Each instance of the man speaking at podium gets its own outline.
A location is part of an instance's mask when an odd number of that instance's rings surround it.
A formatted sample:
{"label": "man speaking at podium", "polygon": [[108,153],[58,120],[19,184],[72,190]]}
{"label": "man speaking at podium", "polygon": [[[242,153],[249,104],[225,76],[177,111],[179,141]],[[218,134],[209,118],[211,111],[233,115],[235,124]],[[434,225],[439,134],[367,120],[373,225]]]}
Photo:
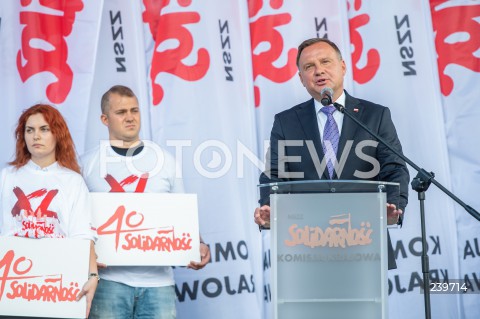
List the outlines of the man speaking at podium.
{"label": "man speaking at podium", "polygon": [[[269,150],[267,154],[266,169],[259,178],[260,184],[301,180],[335,179],[342,180],[365,180],[400,183],[400,197],[395,199],[398,205],[387,203],[387,221],[389,225],[402,224],[404,210],[408,201],[408,192],[409,174],[405,162],[386,147],[380,143],[374,147],[363,147],[361,157],[355,151],[356,146],[361,142],[374,140],[372,136],[352,120],[336,109],[333,103],[342,105],[360,121],[386,141],[391,146],[399,152],[403,152],[388,108],[371,102],[353,97],[344,90],[344,76],[346,72],[346,65],[336,44],[324,38],[312,38],[300,43],[297,55],[297,65],[301,82],[313,98],[276,115],[271,133]],[[270,228],[269,192],[261,189],[260,207],[255,210],[254,216],[255,222],[263,228]],[[388,236],[388,269],[396,269],[396,264],[390,239]],[[326,164],[323,172],[316,172],[320,162],[325,156]],[[284,141],[303,141],[289,147]],[[300,157],[300,161],[288,161],[287,159],[294,156]],[[347,152],[345,161],[341,161],[344,150]]]}

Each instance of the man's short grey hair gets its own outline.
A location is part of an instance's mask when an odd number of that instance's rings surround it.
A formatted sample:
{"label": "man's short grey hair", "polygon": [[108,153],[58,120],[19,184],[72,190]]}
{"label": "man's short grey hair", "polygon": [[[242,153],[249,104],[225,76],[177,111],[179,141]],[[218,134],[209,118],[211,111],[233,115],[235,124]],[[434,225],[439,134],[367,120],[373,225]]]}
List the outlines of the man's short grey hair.
{"label": "man's short grey hair", "polygon": [[109,101],[111,94],[117,94],[121,96],[131,97],[135,97],[136,99],[136,96],[132,90],[128,87],[121,85],[116,85],[114,86],[113,86],[107,91],[103,94],[101,101],[101,108],[102,114],[106,114],[108,112],[109,102]]}

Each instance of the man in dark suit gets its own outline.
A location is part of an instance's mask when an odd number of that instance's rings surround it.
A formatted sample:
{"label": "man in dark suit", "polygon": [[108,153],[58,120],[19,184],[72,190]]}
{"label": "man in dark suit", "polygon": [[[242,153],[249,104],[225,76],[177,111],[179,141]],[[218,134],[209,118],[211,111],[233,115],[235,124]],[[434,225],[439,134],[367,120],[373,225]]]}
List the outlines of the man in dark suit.
{"label": "man in dark suit", "polygon": [[[337,46],[327,39],[314,38],[305,41],[298,47],[297,60],[300,80],[309,93],[313,98],[276,115],[271,134],[269,151],[267,155],[267,169],[260,175],[260,184],[300,180],[336,179],[347,180],[367,180],[400,183],[400,195],[387,194],[387,221],[389,225],[402,223],[403,212],[408,202],[408,192],[409,174],[405,162],[383,145],[375,141],[373,137],[349,118],[331,106],[322,106],[321,101],[323,88],[333,89],[332,101],[344,106],[358,119],[386,141],[398,151],[403,152],[391,117],[389,109],[365,100],[354,98],[344,90],[343,81],[346,70],[346,65]],[[254,214],[255,222],[262,227],[269,228],[270,217],[269,196],[267,188],[261,189],[260,207],[256,209]],[[391,242],[388,237],[389,269],[396,268]],[[362,152],[355,152],[356,148]],[[284,141],[297,141],[293,143]]]}

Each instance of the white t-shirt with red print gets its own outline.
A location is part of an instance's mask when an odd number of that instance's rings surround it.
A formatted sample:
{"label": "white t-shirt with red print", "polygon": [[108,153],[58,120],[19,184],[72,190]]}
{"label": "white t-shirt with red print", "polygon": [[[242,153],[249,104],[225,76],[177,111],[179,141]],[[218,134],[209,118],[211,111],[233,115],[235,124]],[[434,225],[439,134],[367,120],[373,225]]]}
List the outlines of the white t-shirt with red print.
{"label": "white t-shirt with red print", "polygon": [[88,189],[81,175],[69,169],[62,167],[56,162],[43,169],[30,160],[27,164],[18,169],[12,166],[2,169],[0,177],[0,235],[5,236],[15,236],[33,238],[78,238],[96,240],[96,232],[92,230],[91,221],[91,204]]}
{"label": "white t-shirt with red print", "polygon": [[[143,142],[142,146],[133,154],[119,155],[107,142],[89,151],[81,157],[82,173],[90,192],[125,192],[168,193],[184,193],[183,181],[176,176],[176,163],[173,156],[155,144]],[[111,266],[100,270],[100,275],[102,279],[118,282],[134,287],[161,287],[175,285],[172,267],[158,266]]]}

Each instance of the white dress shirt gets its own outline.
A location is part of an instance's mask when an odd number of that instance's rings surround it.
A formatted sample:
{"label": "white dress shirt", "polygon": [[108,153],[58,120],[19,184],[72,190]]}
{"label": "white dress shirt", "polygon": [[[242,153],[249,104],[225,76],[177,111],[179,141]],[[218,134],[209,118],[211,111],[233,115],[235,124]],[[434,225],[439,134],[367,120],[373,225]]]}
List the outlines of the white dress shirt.
{"label": "white dress shirt", "polygon": [[[320,102],[314,99],[314,103],[317,116],[317,121],[319,129],[321,142],[322,140],[323,142],[323,134],[327,119],[327,115],[319,110],[324,106]],[[333,113],[333,116],[337,125],[339,132],[339,136],[341,136],[344,114],[337,110]],[[334,103],[337,103],[343,106],[345,106],[345,102],[346,96],[344,90],[341,95]]]}

